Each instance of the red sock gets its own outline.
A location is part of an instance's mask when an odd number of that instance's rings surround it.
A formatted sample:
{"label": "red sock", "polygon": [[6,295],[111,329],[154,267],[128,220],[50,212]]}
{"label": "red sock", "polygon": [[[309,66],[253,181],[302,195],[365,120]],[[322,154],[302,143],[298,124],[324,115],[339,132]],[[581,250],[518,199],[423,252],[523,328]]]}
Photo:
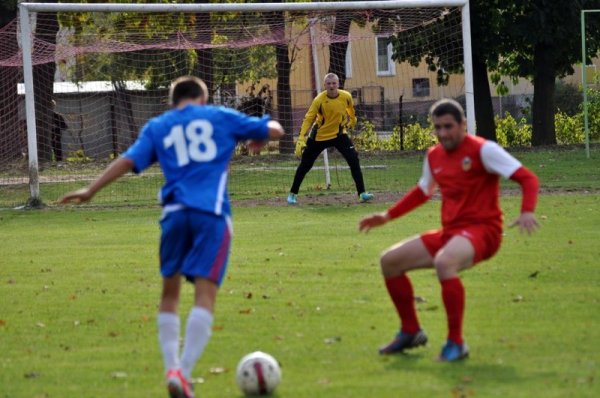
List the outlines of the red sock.
{"label": "red sock", "polygon": [[414,297],[412,285],[409,278],[404,273],[402,275],[385,279],[385,283],[389,294],[396,308],[401,320],[401,331],[408,333],[413,334],[420,330],[420,326],[417,318],[414,301]]}
{"label": "red sock", "polygon": [[465,303],[465,291],[461,280],[457,277],[441,281],[442,293],[442,297],[447,314],[448,324],[448,339],[458,344],[463,344],[462,333],[462,326]]}

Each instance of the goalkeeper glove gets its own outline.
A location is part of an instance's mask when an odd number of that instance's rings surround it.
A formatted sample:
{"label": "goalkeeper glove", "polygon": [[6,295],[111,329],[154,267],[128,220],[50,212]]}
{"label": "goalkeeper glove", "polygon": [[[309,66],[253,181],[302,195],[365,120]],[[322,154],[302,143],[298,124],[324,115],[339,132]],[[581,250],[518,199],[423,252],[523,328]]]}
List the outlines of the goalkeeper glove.
{"label": "goalkeeper glove", "polygon": [[295,147],[295,155],[297,158],[301,158],[303,152],[306,146],[306,142],[304,138],[302,137],[297,140]]}

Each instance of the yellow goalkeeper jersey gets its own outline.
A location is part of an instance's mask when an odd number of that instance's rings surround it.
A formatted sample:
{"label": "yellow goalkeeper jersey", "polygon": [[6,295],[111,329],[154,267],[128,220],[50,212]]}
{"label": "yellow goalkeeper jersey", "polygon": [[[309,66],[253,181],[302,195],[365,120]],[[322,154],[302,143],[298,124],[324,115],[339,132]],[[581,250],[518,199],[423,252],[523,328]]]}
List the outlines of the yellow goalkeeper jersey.
{"label": "yellow goalkeeper jersey", "polygon": [[[317,141],[323,141],[335,138],[339,132],[345,132],[346,127],[354,127],[356,123],[355,111],[351,94],[347,91],[339,89],[337,98],[329,98],[326,90],[316,96],[311,105],[304,118],[300,133],[300,138],[304,138],[310,129],[309,136]],[[313,129],[313,123],[317,126]]]}

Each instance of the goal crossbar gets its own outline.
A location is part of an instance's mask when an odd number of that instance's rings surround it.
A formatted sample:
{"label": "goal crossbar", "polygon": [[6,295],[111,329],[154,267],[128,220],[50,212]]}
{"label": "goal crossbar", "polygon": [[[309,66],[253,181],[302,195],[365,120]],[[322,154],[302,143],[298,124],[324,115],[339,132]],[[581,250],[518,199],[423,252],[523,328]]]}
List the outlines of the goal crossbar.
{"label": "goal crossbar", "polygon": [[315,2],[281,3],[238,3],[216,4],[120,4],[98,3],[94,4],[72,3],[22,3],[18,6],[34,12],[165,12],[194,12],[198,13],[231,11],[246,12],[289,11],[311,11],[350,10],[391,9],[425,7],[462,7],[468,4],[468,0],[389,0],[383,1]]}

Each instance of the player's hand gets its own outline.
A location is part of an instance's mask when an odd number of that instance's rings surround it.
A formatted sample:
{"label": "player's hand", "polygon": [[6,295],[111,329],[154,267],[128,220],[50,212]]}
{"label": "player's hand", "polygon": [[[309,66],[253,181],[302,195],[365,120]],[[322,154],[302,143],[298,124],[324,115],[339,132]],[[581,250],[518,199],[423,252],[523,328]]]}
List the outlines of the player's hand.
{"label": "player's hand", "polygon": [[533,212],[523,212],[517,219],[512,222],[509,226],[510,227],[518,226],[521,233],[526,232],[529,236],[538,229],[539,225],[535,216]]}
{"label": "player's hand", "polygon": [[299,138],[295,146],[295,155],[297,158],[301,158],[303,152],[306,146],[306,140],[305,142],[304,138]]}
{"label": "player's hand", "polygon": [[59,203],[62,204],[74,203],[76,204],[83,203],[89,201],[93,197],[93,193],[87,188],[83,188],[66,194],[63,198],[60,199]]}
{"label": "player's hand", "polygon": [[359,231],[362,232],[368,233],[370,229],[386,224],[390,219],[390,218],[387,212],[383,212],[381,213],[376,213],[366,217],[362,219],[359,223]]}
{"label": "player's hand", "polygon": [[249,140],[245,143],[248,149],[251,154],[259,154],[262,148],[264,148],[267,143],[267,141],[253,140]]}

